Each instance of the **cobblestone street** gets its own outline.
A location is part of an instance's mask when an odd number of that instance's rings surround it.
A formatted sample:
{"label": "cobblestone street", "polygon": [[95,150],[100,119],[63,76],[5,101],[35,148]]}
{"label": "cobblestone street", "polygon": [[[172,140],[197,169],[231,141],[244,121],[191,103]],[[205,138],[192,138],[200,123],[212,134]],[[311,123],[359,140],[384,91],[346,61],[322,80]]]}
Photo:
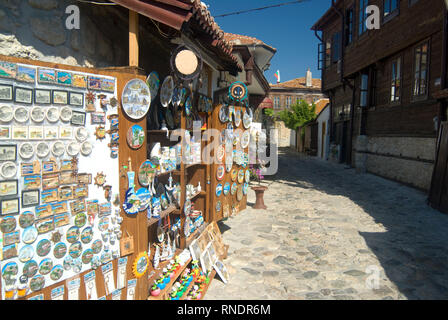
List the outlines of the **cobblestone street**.
{"label": "cobblestone street", "polygon": [[[225,243],[230,245],[228,257],[225,261],[231,278],[226,286],[218,278],[211,283],[206,299],[360,299],[448,299],[448,217],[426,206],[426,193],[368,174],[356,174],[354,169],[347,169],[343,166],[314,159],[289,151],[279,150],[279,173],[264,180],[269,187],[265,194],[266,210],[255,210],[251,208],[255,201],[255,193],[249,189],[248,209],[221,223]],[[366,283],[375,283],[375,273],[379,273],[378,286],[372,290]]]}

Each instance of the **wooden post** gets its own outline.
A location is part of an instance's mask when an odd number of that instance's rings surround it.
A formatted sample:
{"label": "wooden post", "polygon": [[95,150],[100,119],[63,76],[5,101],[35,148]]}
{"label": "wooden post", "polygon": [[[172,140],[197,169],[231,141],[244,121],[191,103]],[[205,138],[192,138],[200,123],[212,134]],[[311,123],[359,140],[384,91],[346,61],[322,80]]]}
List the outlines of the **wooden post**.
{"label": "wooden post", "polygon": [[139,17],[137,12],[130,10],[129,11],[129,66],[139,66]]}

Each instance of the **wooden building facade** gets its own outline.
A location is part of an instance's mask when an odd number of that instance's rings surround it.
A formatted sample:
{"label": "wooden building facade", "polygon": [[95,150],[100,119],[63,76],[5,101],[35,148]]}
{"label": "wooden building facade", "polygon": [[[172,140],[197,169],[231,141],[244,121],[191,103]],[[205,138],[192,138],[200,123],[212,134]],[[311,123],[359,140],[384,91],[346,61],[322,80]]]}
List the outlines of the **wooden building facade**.
{"label": "wooden building facade", "polygon": [[[444,60],[445,36],[444,25],[446,9],[444,1],[432,0],[340,0],[333,1],[331,7],[312,28],[321,42],[319,49],[319,66],[322,71],[322,91],[330,97],[330,152],[340,162],[349,164],[362,172],[366,171],[425,190],[429,190],[436,156],[437,135],[440,122],[446,119],[442,114],[442,102],[435,96],[443,88],[446,64]],[[374,4],[379,10],[379,21],[371,20],[375,14],[365,9]],[[379,29],[369,29],[369,22],[378,22]]]}

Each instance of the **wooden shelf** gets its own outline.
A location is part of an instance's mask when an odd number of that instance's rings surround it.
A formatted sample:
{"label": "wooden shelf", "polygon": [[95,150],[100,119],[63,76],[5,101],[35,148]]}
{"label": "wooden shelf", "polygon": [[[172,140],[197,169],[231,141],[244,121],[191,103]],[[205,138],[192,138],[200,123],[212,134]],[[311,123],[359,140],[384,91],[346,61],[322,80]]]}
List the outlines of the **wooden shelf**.
{"label": "wooden shelf", "polygon": [[[184,271],[190,263],[192,260],[191,256],[189,259],[179,270],[166,286],[160,293],[158,296],[151,296],[149,291],[149,295],[148,300],[164,300],[167,294],[171,291],[172,285],[176,282],[179,277]],[[162,273],[163,268],[168,264],[169,264],[169,261],[165,261],[163,265],[159,268],[159,272],[149,279],[149,288],[151,288],[155,279],[158,279]],[[179,252],[177,250],[176,254]]]}
{"label": "wooden shelf", "polygon": [[192,200],[197,197],[201,195],[202,196],[206,195],[207,193],[205,191],[201,191],[199,192],[198,192],[191,196],[189,199]]}
{"label": "wooden shelf", "polygon": [[187,169],[192,167],[205,165],[205,164],[198,162],[200,163],[197,163],[185,165],[185,169]]}
{"label": "wooden shelf", "polygon": [[195,281],[193,280],[188,287],[181,298],[178,299],[181,300],[185,300],[188,294],[193,287],[195,283]]}
{"label": "wooden shelf", "polygon": [[171,173],[173,175],[179,175],[181,174],[180,170],[170,170],[172,171],[167,171],[162,173],[158,173],[157,176],[158,177],[164,176],[165,175],[169,175]]}
{"label": "wooden shelf", "polygon": [[161,219],[165,217],[170,214],[180,214],[180,210],[174,206],[170,206],[170,207],[160,213],[160,217],[158,218],[152,218],[147,221],[147,225],[148,227],[155,223],[156,223]]}

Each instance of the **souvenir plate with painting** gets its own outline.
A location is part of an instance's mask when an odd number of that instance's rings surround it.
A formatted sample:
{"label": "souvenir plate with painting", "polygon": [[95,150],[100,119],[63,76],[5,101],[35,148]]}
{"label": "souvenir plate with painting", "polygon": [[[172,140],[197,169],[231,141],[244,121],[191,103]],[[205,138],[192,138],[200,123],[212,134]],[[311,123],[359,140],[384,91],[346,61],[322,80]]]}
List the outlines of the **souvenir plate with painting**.
{"label": "souvenir plate with painting", "polygon": [[8,122],[12,121],[14,117],[14,112],[12,107],[8,105],[3,105],[1,106],[0,107],[0,121],[5,122],[5,123]]}
{"label": "souvenir plate with painting", "polygon": [[151,96],[150,91],[148,87],[145,82],[139,79],[131,79],[125,86],[123,90],[122,97],[122,105],[123,109],[127,116],[134,120],[138,120],[144,117],[148,113],[151,102]]}
{"label": "souvenir plate with painting", "polygon": [[51,107],[47,109],[46,114],[46,118],[50,123],[54,123],[58,121],[60,116],[59,111],[60,110],[56,107]]}
{"label": "souvenir plate with painting", "polygon": [[14,120],[20,123],[23,123],[28,121],[29,119],[29,109],[22,106],[17,106],[14,111]]}
{"label": "souvenir plate with painting", "polygon": [[21,248],[18,255],[19,261],[22,261],[20,262],[25,263],[29,261],[33,258],[34,254],[34,248],[30,245],[26,245]]}
{"label": "souvenir plate with painting", "polygon": [[134,125],[128,130],[127,135],[127,142],[130,148],[134,149],[134,150],[138,149],[144,144],[145,138],[145,133],[142,127],[138,125]]}
{"label": "souvenir plate with painting", "polygon": [[172,76],[167,76],[164,80],[160,90],[160,101],[162,105],[162,106],[166,108],[171,103],[174,89],[174,82]]}
{"label": "souvenir plate with painting", "polygon": [[146,80],[146,83],[150,90],[151,100],[154,100],[157,95],[160,84],[160,80],[159,75],[156,71],[152,71],[149,75]]}
{"label": "souvenir plate with painting", "polygon": [[0,175],[5,179],[10,179],[16,176],[17,170],[17,166],[14,162],[8,161],[1,164],[0,169]]}

